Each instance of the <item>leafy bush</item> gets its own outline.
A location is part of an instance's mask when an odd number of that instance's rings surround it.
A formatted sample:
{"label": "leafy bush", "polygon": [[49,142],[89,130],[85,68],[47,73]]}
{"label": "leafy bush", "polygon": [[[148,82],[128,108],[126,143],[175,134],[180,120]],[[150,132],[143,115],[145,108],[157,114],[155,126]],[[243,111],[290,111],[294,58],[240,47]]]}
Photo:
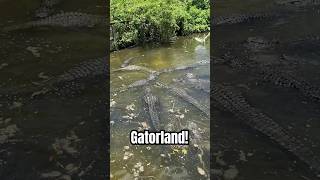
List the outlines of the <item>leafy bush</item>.
{"label": "leafy bush", "polygon": [[113,46],[115,48],[121,48],[136,44],[141,44],[152,41],[153,42],[167,42],[177,35],[186,35],[195,32],[209,31],[209,4],[208,0],[111,0],[111,24],[114,37]]}

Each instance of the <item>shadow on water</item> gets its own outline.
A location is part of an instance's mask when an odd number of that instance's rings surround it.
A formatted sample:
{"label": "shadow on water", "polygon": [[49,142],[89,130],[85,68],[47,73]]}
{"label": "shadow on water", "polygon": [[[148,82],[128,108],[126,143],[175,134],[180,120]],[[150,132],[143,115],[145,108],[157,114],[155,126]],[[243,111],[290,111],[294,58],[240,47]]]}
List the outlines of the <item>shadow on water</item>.
{"label": "shadow on water", "polygon": [[[15,24],[21,24],[35,19],[34,12],[40,6],[40,1],[15,1],[0,0],[0,7],[0,88],[1,92],[0,107],[0,179],[6,180],[13,179],[99,179],[106,178],[106,130],[105,126],[107,116],[104,97],[107,97],[104,84],[108,84],[103,77],[85,78],[78,81],[68,83],[56,93],[41,94],[41,83],[59,75],[81,62],[100,57],[106,56],[106,42],[105,25],[98,26],[93,28],[68,28],[42,27],[3,33],[2,28]],[[86,0],[72,1],[63,1],[55,6],[53,15],[62,11],[69,12],[80,12],[105,16],[105,4],[100,1],[90,1]],[[32,99],[32,94],[38,92],[39,96]]]}
{"label": "shadow on water", "polygon": [[[218,26],[214,28],[214,45],[211,49],[213,57],[221,57],[226,54],[243,59],[248,62],[258,62],[262,66],[270,66],[275,69],[280,67],[281,72],[290,73],[295,77],[303,79],[319,88],[319,39],[308,39],[297,41],[310,35],[319,36],[320,32],[318,6],[295,8],[276,5],[276,1],[245,1],[231,0],[229,1],[216,1],[214,10],[217,16],[237,13],[246,14],[257,12],[278,12],[282,16],[272,20],[260,20],[239,24]],[[213,129],[211,135],[214,149],[212,150],[214,163],[211,172],[216,179],[243,179],[247,180],[260,179],[264,180],[275,179],[291,179],[317,179],[317,174],[310,170],[307,165],[300,161],[283,147],[278,145],[263,134],[254,130],[231,114],[217,109],[213,109],[216,125]],[[227,63],[213,66],[214,78],[217,83],[223,83],[233,87],[235,91],[241,92],[251,106],[257,109],[273,119],[278,124],[293,135],[297,137],[313,151],[315,159],[320,156],[319,145],[320,141],[319,130],[320,125],[318,120],[320,116],[319,107],[319,102],[316,102],[305,96],[295,88],[286,88],[262,81],[255,67],[239,69],[238,64],[231,65]],[[252,46],[246,46],[252,37],[265,39]],[[272,40],[279,42],[270,46],[268,44]]]}

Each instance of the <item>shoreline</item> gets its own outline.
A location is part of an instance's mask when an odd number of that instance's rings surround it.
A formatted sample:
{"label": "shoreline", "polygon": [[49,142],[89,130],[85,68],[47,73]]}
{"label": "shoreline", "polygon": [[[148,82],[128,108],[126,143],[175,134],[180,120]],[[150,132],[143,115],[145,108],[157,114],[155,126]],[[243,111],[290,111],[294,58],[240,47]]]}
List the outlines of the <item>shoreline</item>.
{"label": "shoreline", "polygon": [[[129,49],[141,46],[153,44],[166,44],[170,42],[163,43],[165,42],[160,43],[162,42],[150,42],[143,44],[137,44],[139,43],[132,45],[131,45],[121,48],[117,49],[113,49],[112,46],[111,40],[110,42],[110,53],[116,52],[124,49]],[[173,38],[182,37],[190,36],[195,34],[210,33],[210,30],[206,31],[200,32],[197,32],[191,33],[187,35],[181,35],[173,37]]]}

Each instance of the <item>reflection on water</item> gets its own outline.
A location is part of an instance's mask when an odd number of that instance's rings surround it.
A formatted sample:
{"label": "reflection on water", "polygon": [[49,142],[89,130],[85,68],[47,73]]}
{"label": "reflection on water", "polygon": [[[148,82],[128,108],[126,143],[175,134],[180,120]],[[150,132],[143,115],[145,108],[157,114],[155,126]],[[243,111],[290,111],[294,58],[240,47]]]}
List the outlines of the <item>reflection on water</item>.
{"label": "reflection on water", "polygon": [[[34,12],[39,6],[41,0],[0,0],[0,7],[0,128],[0,180],[19,179],[101,179],[106,178],[105,147],[106,131],[105,127],[106,117],[106,111],[102,96],[106,93],[102,85],[106,81],[95,79],[83,79],[78,82],[73,82],[77,88],[73,89],[72,85],[65,87],[62,94],[39,94],[38,98],[31,99],[32,94],[40,91],[39,85],[49,79],[59,75],[81,62],[94,58],[106,56],[105,33],[105,28],[85,28],[81,29],[55,28],[37,28],[5,33],[1,29],[10,25],[24,23],[35,19]],[[55,7],[55,12],[66,11],[72,11],[85,12],[91,14],[105,14],[105,8],[100,1],[84,0],[63,1]]]}
{"label": "reflection on water", "polygon": [[[214,12],[218,15],[224,15],[242,13],[266,12],[270,11],[279,13],[280,17],[270,20],[259,20],[241,24],[221,26],[215,28],[214,44],[212,48],[213,56],[220,57],[225,54],[235,56],[248,61],[251,60],[260,64],[271,65],[287,73],[292,73],[294,77],[301,78],[319,87],[320,82],[319,75],[319,39],[314,41],[296,41],[300,38],[304,38],[308,35],[320,36],[320,31],[318,6],[294,8],[276,5],[277,0],[271,1],[260,0],[256,1],[227,0],[223,1],[217,0],[215,4]],[[316,179],[314,171],[310,171],[308,167],[289,152],[272,141],[261,133],[252,129],[233,115],[213,108],[216,126],[212,129],[213,145],[214,149],[212,149],[214,162],[212,174],[218,178],[225,179],[226,173],[234,172],[232,178],[251,180],[260,179],[267,180],[272,179],[283,180]],[[320,138],[318,129],[320,124],[316,119],[320,118],[319,109],[319,104],[301,94],[297,89],[281,87],[280,83],[265,83],[253,68],[241,67],[241,63],[232,65],[228,64],[213,66],[214,76],[217,83],[225,83],[241,93],[248,101],[251,106],[258,109],[284,128],[297,137],[313,151],[315,159],[320,156],[319,146]],[[262,41],[256,44],[259,49],[253,46],[245,47],[244,43],[249,39],[257,38],[261,39],[274,40],[279,42],[272,45]]]}
{"label": "reflection on water", "polygon": [[[191,73],[196,76],[208,80],[209,76],[209,64],[189,69],[164,73],[154,80],[147,83],[146,85],[127,89],[124,91],[116,91],[122,87],[125,87],[138,80],[145,79],[150,75],[142,71],[130,71],[112,72],[112,70],[120,68],[121,64],[128,59],[132,57],[138,57],[129,64],[146,67],[152,70],[159,72],[165,69],[174,68],[191,65],[204,60],[209,60],[209,41],[202,45],[193,39],[199,35],[180,37],[173,43],[168,45],[151,45],[118,51],[111,54],[111,128],[111,147],[110,154],[112,179],[119,179],[209,179],[209,148],[210,144],[209,137],[209,117],[191,104],[157,85],[156,81],[167,85],[187,90],[188,94],[194,97],[204,105],[209,107],[209,94],[200,92],[199,90],[193,89],[184,84],[175,83],[173,79],[184,77],[187,73]],[[144,145],[136,146],[131,145],[129,141],[129,134],[132,129],[142,130],[150,127],[150,120],[146,110],[146,106],[143,102],[144,86],[150,86],[152,94],[158,97],[160,102],[160,127],[165,130],[178,131],[182,129],[194,129],[194,134],[191,138],[191,146],[158,146],[154,145],[148,146]]]}

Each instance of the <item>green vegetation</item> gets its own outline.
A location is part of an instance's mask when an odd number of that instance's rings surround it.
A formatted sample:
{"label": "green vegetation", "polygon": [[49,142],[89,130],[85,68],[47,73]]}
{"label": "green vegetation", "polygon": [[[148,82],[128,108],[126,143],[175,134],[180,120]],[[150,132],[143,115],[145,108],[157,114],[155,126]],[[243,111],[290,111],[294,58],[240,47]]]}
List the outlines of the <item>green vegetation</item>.
{"label": "green vegetation", "polygon": [[112,48],[121,48],[136,44],[141,44],[152,41],[153,42],[169,42],[174,37],[178,35],[186,35],[191,33],[208,31],[210,20],[209,0],[111,0],[111,24],[112,30],[111,35],[113,38],[113,43]]}

